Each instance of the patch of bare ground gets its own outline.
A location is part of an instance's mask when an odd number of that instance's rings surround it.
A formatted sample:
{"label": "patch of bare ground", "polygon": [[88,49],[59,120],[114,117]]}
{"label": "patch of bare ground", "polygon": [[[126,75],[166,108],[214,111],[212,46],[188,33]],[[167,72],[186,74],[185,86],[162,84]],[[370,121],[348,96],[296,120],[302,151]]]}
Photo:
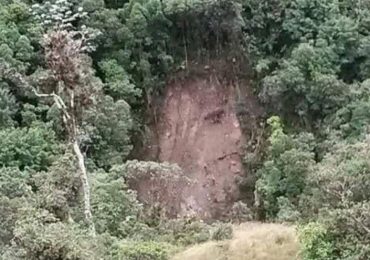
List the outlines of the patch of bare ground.
{"label": "patch of bare ground", "polygon": [[193,246],[173,257],[172,260],[257,260],[295,260],[299,259],[299,246],[296,235],[295,228],[291,226],[277,224],[245,223],[234,227],[234,235],[232,239],[226,241],[216,242],[209,242],[202,244]]}
{"label": "patch of bare ground", "polygon": [[[175,163],[180,166],[187,178],[191,180],[191,184],[161,187],[162,191],[168,198],[161,196],[161,200],[176,201],[176,209],[171,209],[173,217],[193,216],[203,219],[221,219],[227,216],[233,205],[240,197],[238,181],[244,175],[241,158],[246,141],[236,112],[239,101],[248,101],[244,108],[246,112],[247,124],[254,125],[255,119],[261,110],[256,99],[249,91],[244,91],[232,80],[226,81],[227,75],[218,73],[214,70],[206,68],[201,75],[174,80],[168,83],[163,101],[158,109],[156,126],[157,136],[152,142],[153,151],[146,151],[147,155],[154,157],[161,162]],[[147,204],[165,204],[157,201],[150,202],[146,199]],[[153,186],[148,180],[142,187]],[[141,188],[138,192],[138,198],[143,197],[141,190],[146,190]]]}
{"label": "patch of bare ground", "polygon": [[169,86],[159,123],[159,143],[160,149],[159,160],[176,163],[182,168],[189,178],[195,180],[195,184],[185,188],[182,212],[190,212],[201,218],[213,218],[223,213],[228,206],[238,198],[238,187],[236,183],[237,177],[243,174],[240,156],[243,143],[241,130],[234,109],[235,92],[232,87],[222,85],[217,78],[211,76],[207,79],[198,79],[175,83]]}

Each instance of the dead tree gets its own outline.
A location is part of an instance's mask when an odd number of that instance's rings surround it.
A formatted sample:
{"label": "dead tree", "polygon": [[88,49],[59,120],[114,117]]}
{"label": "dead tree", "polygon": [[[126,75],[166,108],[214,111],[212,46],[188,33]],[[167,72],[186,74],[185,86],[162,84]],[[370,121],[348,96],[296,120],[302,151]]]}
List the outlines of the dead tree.
{"label": "dead tree", "polygon": [[[87,57],[84,53],[86,46],[86,40],[85,35],[81,32],[61,30],[54,30],[45,35],[44,40],[45,56],[48,72],[48,84],[43,88],[41,93],[29,83],[27,78],[5,64],[0,64],[0,76],[6,78],[25,90],[31,90],[36,97],[43,98],[50,98],[60,111],[67,141],[76,157],[83,196],[85,219],[93,236],[95,236],[95,228],[92,213],[90,199],[90,188],[84,156],[82,152],[79,140],[81,119],[83,111],[89,106],[93,105],[95,99],[99,94],[101,86],[93,84],[94,80],[93,71]],[[54,85],[49,83],[54,81]]]}
{"label": "dead tree", "polygon": [[48,90],[49,94],[35,94],[40,97],[46,96],[53,97],[55,103],[61,112],[64,126],[67,136],[68,141],[72,148],[77,160],[83,195],[85,220],[89,226],[91,233],[95,236],[95,228],[92,213],[90,199],[90,187],[85,163],[85,159],[80,147],[79,138],[80,133],[79,129],[81,118],[81,114],[86,107],[93,104],[93,100],[98,93],[98,89],[91,84],[93,75],[92,70],[86,61],[86,57],[84,53],[86,46],[86,40],[84,32],[61,30],[52,31],[45,35],[44,40],[45,56],[47,67],[51,72],[51,76],[55,79],[56,83],[54,88]]}

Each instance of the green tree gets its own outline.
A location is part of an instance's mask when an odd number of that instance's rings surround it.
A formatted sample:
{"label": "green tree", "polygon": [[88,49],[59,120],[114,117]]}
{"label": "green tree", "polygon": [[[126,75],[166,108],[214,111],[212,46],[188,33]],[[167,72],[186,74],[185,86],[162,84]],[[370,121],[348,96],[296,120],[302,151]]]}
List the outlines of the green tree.
{"label": "green tree", "polygon": [[1,169],[0,184],[0,194],[10,199],[15,199],[13,198],[21,197],[25,195],[31,191],[31,174],[26,171],[22,171],[17,168],[4,167]]}
{"label": "green tree", "polygon": [[301,249],[302,259],[307,260],[324,260],[334,259],[334,255],[333,253],[334,247],[333,243],[330,239],[328,228],[322,224],[313,222],[299,228],[299,238],[301,242],[302,247]]}
{"label": "green tree", "polygon": [[113,172],[109,173],[97,172],[94,177],[94,181],[92,184],[92,204],[97,231],[100,233],[108,232],[112,235],[117,237],[124,238],[135,234],[132,233],[139,230],[135,226],[140,225],[139,214],[142,210],[141,206],[137,200],[135,192],[130,190],[122,177],[112,177],[114,176]]}
{"label": "green tree", "polygon": [[13,231],[18,217],[19,211],[24,203],[25,203],[23,198],[17,198],[11,199],[1,194],[0,195],[0,257],[2,256],[5,249],[9,244],[13,237]]}
{"label": "green tree", "polygon": [[82,125],[82,131],[86,134],[81,138],[84,138],[82,145],[86,148],[87,152],[94,161],[97,166],[108,170],[113,164],[122,164],[129,154],[132,148],[130,137],[130,132],[133,127],[133,121],[130,112],[130,106],[123,100],[114,101],[112,97],[108,96],[104,96],[98,101],[96,105],[85,112]]}
{"label": "green tree", "polygon": [[258,180],[256,186],[260,201],[268,217],[273,218],[280,214],[279,211],[285,208],[286,203],[278,203],[278,201],[283,202],[283,198],[287,198],[292,205],[298,206],[300,196],[305,188],[307,175],[310,169],[314,164],[314,155],[313,150],[315,146],[314,138],[311,134],[303,133],[297,136],[284,134],[282,126],[279,117],[272,117],[267,121],[271,128],[271,135],[269,139],[270,145],[268,152],[267,158],[262,167],[257,172]]}
{"label": "green tree", "polygon": [[46,126],[42,125],[36,125],[30,128],[7,128],[3,130],[0,130],[0,163],[1,167],[16,167],[22,170],[27,168],[37,170],[45,170],[61,152],[61,144],[56,140],[55,133]]}
{"label": "green tree", "polygon": [[116,60],[112,59],[113,60],[104,60],[98,64],[100,68],[104,74],[105,78],[105,89],[108,94],[116,99],[122,99],[126,101],[131,104],[137,102],[141,95],[141,90],[135,87],[135,85],[131,83],[131,80],[129,75],[122,66],[120,66]]}
{"label": "green tree", "polygon": [[85,233],[75,225],[60,222],[51,214],[45,210],[39,210],[31,208],[22,209],[24,214],[17,222],[14,232],[13,244],[10,247],[6,249],[2,257],[6,259],[27,259],[34,260],[42,258],[47,259],[99,259],[99,257],[93,249],[94,245]]}
{"label": "green tree", "polygon": [[[368,152],[369,141],[367,136],[366,138],[352,143],[344,141],[338,141],[322,161],[313,168],[308,175],[305,193],[306,198],[302,202],[302,208],[305,216],[311,219],[317,219],[327,227],[327,232],[322,234],[324,240],[331,241],[333,250],[332,255],[333,259],[365,259],[369,257],[368,237],[370,229],[368,216],[369,212],[369,186],[368,177],[369,173]],[[312,249],[306,248],[310,254],[319,253]]]}
{"label": "green tree", "polygon": [[14,117],[15,115],[18,111],[18,105],[17,105],[15,97],[10,92],[8,85],[4,82],[0,82],[0,129],[13,126],[15,125]]}

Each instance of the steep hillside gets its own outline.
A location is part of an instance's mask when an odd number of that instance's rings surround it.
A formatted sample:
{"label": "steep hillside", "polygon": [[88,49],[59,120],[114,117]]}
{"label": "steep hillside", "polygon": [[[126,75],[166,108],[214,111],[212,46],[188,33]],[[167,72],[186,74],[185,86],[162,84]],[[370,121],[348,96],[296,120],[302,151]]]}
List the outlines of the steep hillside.
{"label": "steep hillside", "polygon": [[[152,141],[153,150],[148,153],[156,153],[158,161],[176,163],[181,167],[184,173],[191,181],[186,185],[179,184],[179,188],[173,190],[168,196],[176,196],[180,202],[177,211],[178,215],[190,215],[199,217],[203,219],[218,219],[227,216],[230,209],[239,196],[239,189],[238,182],[245,175],[242,163],[243,149],[246,143],[236,112],[236,102],[242,98],[236,86],[224,79],[221,73],[214,71],[201,76],[180,80],[174,80],[168,84],[163,102],[158,110],[157,139]],[[139,197],[149,204],[153,203],[154,196],[145,195],[148,189],[139,190]],[[170,189],[169,185],[163,189]]]}
{"label": "steep hillside", "polygon": [[229,241],[203,244],[211,241],[231,238],[233,224],[254,221],[266,223],[289,223],[297,228],[302,260],[370,259],[370,1],[356,0],[63,0],[0,0],[0,259],[121,260],[166,260],[180,249],[202,244],[179,255],[179,259],[294,259],[297,249],[294,229],[287,226],[251,224],[235,228],[235,238]]}

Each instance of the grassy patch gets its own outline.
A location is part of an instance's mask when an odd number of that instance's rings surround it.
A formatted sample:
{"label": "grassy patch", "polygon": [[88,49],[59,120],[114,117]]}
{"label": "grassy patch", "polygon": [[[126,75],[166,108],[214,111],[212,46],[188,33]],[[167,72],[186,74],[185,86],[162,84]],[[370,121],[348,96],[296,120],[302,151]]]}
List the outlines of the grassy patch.
{"label": "grassy patch", "polygon": [[298,256],[299,247],[294,227],[284,225],[274,224],[246,223],[235,227],[234,228],[234,235],[232,239],[219,242],[209,242],[191,247],[173,257],[172,260],[250,260],[292,260],[299,259]]}

